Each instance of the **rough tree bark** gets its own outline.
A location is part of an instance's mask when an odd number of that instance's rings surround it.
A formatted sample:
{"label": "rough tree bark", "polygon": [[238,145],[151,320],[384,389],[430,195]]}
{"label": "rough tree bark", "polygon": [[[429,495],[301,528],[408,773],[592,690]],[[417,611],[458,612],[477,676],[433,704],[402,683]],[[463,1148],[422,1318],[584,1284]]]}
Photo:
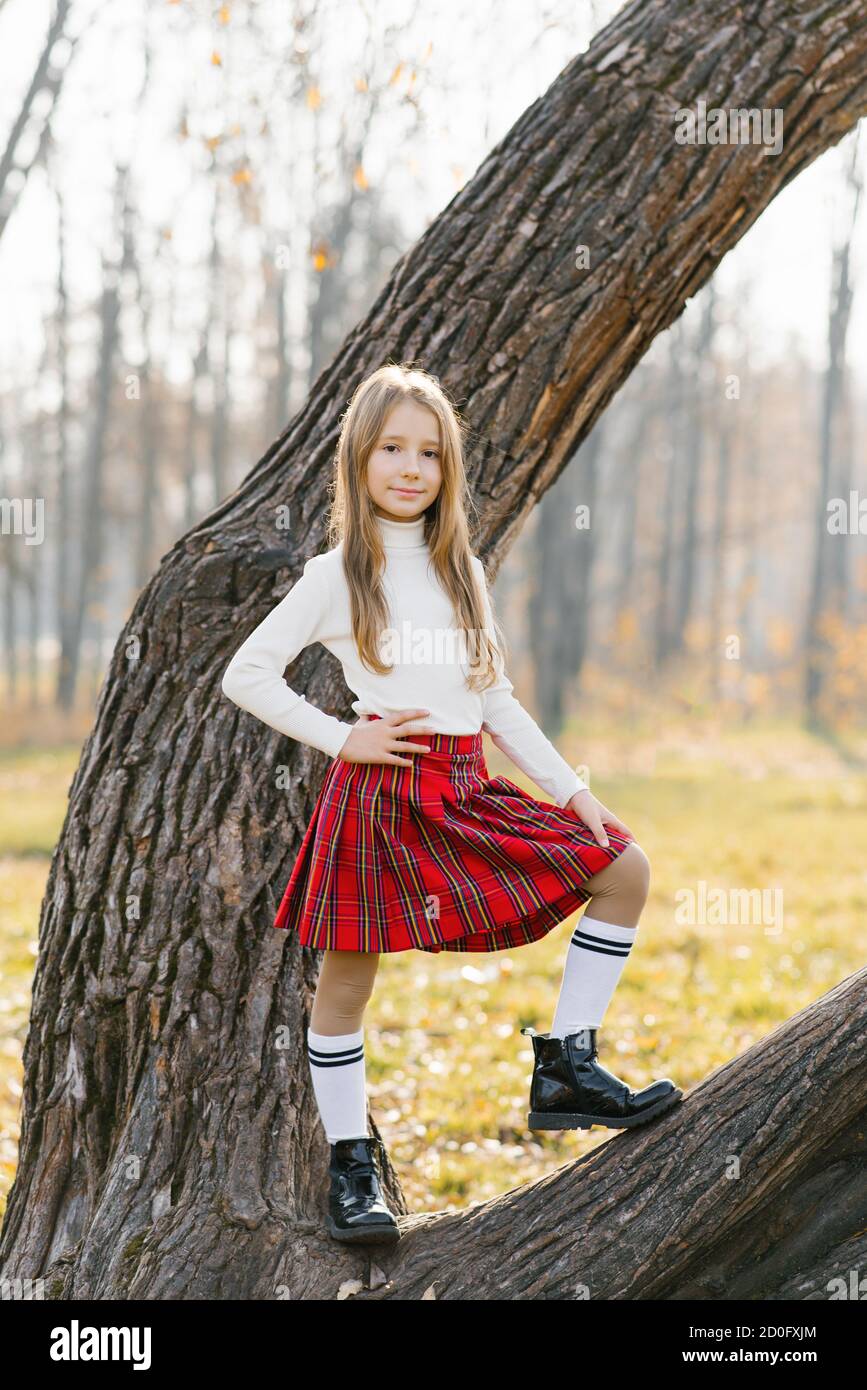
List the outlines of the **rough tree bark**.
{"label": "rough tree bark", "polygon": [[[4,1226],[2,1274],[48,1278],[48,1295],[63,1298],[309,1298],[333,1292],[368,1259],[329,1240],[321,1224],[327,1154],[308,1079],[303,1035],[318,958],[269,926],[327,762],[322,755],[272,733],[221,698],[220,678],[231,651],[299,575],[305,558],[320,547],[338,416],[358,379],[388,358],[415,359],[444,378],[482,441],[469,460],[482,520],[476,547],[495,564],[656,334],[670,324],[777,192],[854,124],[867,107],[867,15],[860,0],[836,3],[647,0],[627,6],[524,114],[395,270],[384,291],[315,385],[308,403],[235,492],[175,546],[139,599],[115,652],[76,776],[43,907],[25,1071],[20,1163]],[[862,973],[746,1054],[720,1070],[649,1133],[616,1137],[581,1165],[595,1180],[575,1182],[575,1166],[467,1213],[408,1218],[410,1235],[389,1257],[392,1280],[377,1296],[486,1298],[559,1297],[588,1282],[595,1297],[674,1296],[707,1280],[705,1255],[712,1250],[722,1277],[759,1236],[759,1220],[822,1198],[808,1254],[792,1240],[766,1287],[780,1294],[796,1267],[821,1280],[831,1180],[836,1242],[864,1225],[841,1182],[864,1106]],[[785,109],[785,148],[775,157],[756,147],[675,144],[673,111],[702,97],[713,103]],[[290,675],[320,705],[348,718],[351,700],[330,658],[307,651]],[[721,1181],[722,1157],[735,1151],[749,1158],[743,1182]],[[291,502],[292,537],[274,530],[275,508]],[[575,270],[575,244],[590,245],[590,269]],[[275,766],[291,769],[288,790],[275,787]],[[402,1207],[397,1177],[388,1171],[393,1202]]]}

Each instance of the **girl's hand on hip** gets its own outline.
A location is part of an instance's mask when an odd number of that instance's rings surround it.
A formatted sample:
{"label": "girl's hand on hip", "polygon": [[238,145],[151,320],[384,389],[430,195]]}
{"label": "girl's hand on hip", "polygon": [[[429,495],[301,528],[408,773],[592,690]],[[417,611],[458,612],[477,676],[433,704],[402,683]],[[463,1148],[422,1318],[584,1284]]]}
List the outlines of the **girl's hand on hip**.
{"label": "girl's hand on hip", "polygon": [[609,846],[609,840],[604,828],[605,823],[634,839],[632,833],[626,825],[619,819],[587,789],[582,789],[574,794],[563,809],[571,811],[589,827],[600,845]]}
{"label": "girl's hand on hip", "polygon": [[407,736],[435,732],[425,725],[423,716],[430,715],[430,710],[409,709],[400,711],[382,718],[372,719],[362,716],[340,749],[338,756],[346,761],[360,763],[381,763],[403,766],[412,766],[414,759],[398,756],[402,752],[430,752],[426,744],[405,741]]}

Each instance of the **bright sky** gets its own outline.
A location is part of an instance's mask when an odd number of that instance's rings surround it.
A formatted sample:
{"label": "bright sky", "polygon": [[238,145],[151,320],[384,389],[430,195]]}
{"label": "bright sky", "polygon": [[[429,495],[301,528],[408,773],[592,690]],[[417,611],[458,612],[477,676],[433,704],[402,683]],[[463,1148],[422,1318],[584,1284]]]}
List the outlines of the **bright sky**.
{"label": "bright sky", "polygon": [[[256,145],[248,94],[261,93],[260,120],[295,121],[288,92],[297,70],[289,60],[294,2],[258,0],[252,15],[261,34],[283,34],[283,43],[254,41],[233,21],[247,6],[228,5],[229,28],[212,19],[219,7],[203,0],[112,0],[73,0],[76,32],[87,25],[55,126],[68,225],[68,276],[75,306],[97,294],[112,204],[115,163],[137,150],[136,200],[150,226],[173,225],[172,253],[187,266],[191,323],[201,303],[210,204],[190,170],[202,169],[201,143],[177,141],[177,120],[187,95],[197,137],[214,134]],[[345,92],[365,65],[369,15],[378,32],[376,74],[390,74],[399,60],[406,64],[397,88],[410,91],[409,74],[417,64],[423,129],[407,137],[409,107],[392,104],[374,127],[364,170],[374,195],[389,204],[411,240],[418,236],[516,119],[619,6],[559,0],[478,0],[469,7],[456,0],[309,1],[311,51],[323,63],[322,100],[331,103],[338,83]],[[831,232],[841,218],[843,146],[821,158],[777,198],[718,271],[719,287],[741,295],[744,282],[751,286],[750,354],[756,362],[783,358],[794,341],[817,368],[825,362]],[[51,307],[56,270],[56,203],[41,170],[35,172],[0,244],[0,370],[5,384],[31,390],[38,383],[42,319]],[[53,8],[48,0],[7,0],[0,11],[0,139],[6,138]],[[862,209],[853,262],[856,289],[848,361],[864,384],[867,371],[867,206]],[[300,160],[297,179],[291,162],[291,140],[307,138],[295,124],[287,142],[287,160],[268,188],[257,190],[276,226],[281,224],[281,199],[303,197],[311,160]],[[146,27],[153,47],[152,91],[147,120],[134,120]],[[249,293],[258,288],[259,265],[254,240],[241,250],[250,275]],[[861,136],[861,168],[867,179],[867,136]],[[142,248],[151,267],[157,240]],[[209,62],[215,47],[225,59],[219,68]]]}

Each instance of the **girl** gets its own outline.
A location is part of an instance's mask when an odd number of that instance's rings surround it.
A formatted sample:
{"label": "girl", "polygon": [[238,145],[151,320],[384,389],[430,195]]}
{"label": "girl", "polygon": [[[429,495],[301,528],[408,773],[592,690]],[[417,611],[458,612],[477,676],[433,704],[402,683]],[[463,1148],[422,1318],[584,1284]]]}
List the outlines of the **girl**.
{"label": "girl", "polygon": [[[341,1240],[395,1240],[398,1227],[382,1196],[367,1121],[363,1018],[383,951],[498,951],[539,940],[584,902],[590,904],[570,940],[551,1033],[529,1030],[535,1051],[528,1126],[536,1129],[642,1125],[676,1103],[681,1093],[667,1077],[635,1093],[597,1061],[596,1033],[631,949],[648,888],[649,862],[627,827],[593,795],[513,695],[482,563],[470,550],[462,422],[436,379],[421,370],[388,364],[359,384],[340,426],[329,550],[308,560],[297,583],[240,647],[223,675],[222,691],[239,706],[280,731],[331,755],[330,765],[273,925],[324,953],[307,1038],[314,1094],[331,1151],[328,1227]],[[349,724],[313,706],[284,682],[283,672],[305,646],[318,641],[340,659],[359,720]],[[538,801],[505,777],[489,778],[483,751],[482,730],[555,802]]]}

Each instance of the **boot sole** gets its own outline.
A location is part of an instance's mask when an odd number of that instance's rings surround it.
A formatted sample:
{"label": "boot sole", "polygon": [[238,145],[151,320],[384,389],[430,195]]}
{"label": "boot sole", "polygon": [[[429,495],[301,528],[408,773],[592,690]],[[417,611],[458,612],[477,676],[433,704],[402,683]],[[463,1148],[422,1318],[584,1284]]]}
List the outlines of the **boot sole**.
{"label": "boot sole", "polygon": [[333,1238],[345,1243],[356,1244],[391,1244],[397,1242],[400,1237],[399,1229],[385,1224],[379,1227],[370,1225],[364,1228],[346,1229],[337,1226],[330,1214],[326,1214],[326,1227]]}
{"label": "boot sole", "polygon": [[678,1089],[645,1111],[630,1117],[609,1117],[575,1113],[548,1113],[531,1111],[528,1116],[528,1129],[539,1130],[589,1129],[594,1125],[613,1128],[639,1127],[674,1107],[682,1097],[682,1091]]}

